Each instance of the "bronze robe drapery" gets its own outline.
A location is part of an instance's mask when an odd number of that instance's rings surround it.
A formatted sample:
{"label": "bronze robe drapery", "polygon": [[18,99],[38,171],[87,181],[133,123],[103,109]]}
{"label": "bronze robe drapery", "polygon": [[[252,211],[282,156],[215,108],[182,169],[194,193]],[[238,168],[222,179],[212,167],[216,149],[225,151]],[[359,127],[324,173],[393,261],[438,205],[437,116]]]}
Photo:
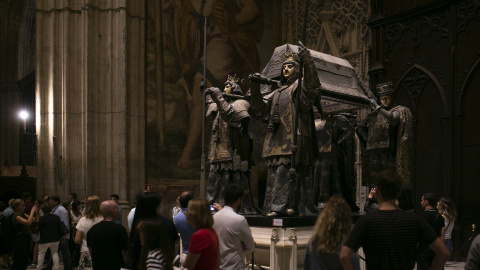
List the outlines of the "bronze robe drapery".
{"label": "bronze robe drapery", "polygon": [[[294,189],[295,196],[294,209],[299,215],[306,215],[319,212],[313,204],[312,170],[318,150],[316,144],[312,107],[319,97],[321,85],[312,60],[310,53],[306,53],[301,57],[304,64],[304,76],[301,89],[297,88],[298,82],[297,77],[292,77],[279,88],[264,97],[261,96],[259,89],[253,89],[256,85],[252,85],[252,110],[257,116],[267,120],[272,129],[267,132],[264,142],[262,155],[268,168],[268,172],[263,213],[276,212],[284,216],[288,207],[289,181],[288,173],[291,166],[291,161],[294,129],[293,124],[295,113],[299,113],[297,145],[296,168],[298,175],[297,182]],[[297,110],[294,101],[296,90],[302,90]],[[278,124],[271,122],[275,118],[280,119]]]}
{"label": "bronze robe drapery", "polygon": [[388,168],[396,168],[403,180],[403,188],[410,188],[411,184],[411,154],[413,150],[413,132],[412,128],[413,122],[412,115],[409,109],[403,106],[398,105],[388,111],[395,111],[399,113],[400,119],[396,125],[391,125],[389,121],[383,116],[376,112],[370,113],[357,130],[360,140],[366,148],[368,155],[368,168],[369,184],[374,185],[374,178],[377,173]]}

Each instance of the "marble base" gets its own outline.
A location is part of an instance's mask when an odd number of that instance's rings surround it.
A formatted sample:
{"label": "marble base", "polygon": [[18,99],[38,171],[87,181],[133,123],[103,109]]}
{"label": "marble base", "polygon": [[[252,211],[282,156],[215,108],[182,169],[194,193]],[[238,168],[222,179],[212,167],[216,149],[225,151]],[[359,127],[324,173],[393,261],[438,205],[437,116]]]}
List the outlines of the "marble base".
{"label": "marble base", "polygon": [[[306,246],[313,232],[313,228],[317,217],[284,217],[272,218],[261,216],[247,217],[256,245],[254,253],[254,259],[255,263],[266,269],[279,270],[296,269],[302,269]],[[246,254],[247,262],[251,262],[251,254]]]}
{"label": "marble base", "polygon": [[[256,215],[258,216],[245,216],[249,224],[254,239],[256,244],[254,254],[254,263],[265,269],[278,270],[292,270],[303,269],[303,265],[306,247],[313,233],[315,224],[318,216],[308,217],[277,217],[273,218],[264,216]],[[352,224],[364,213],[352,213]],[[252,254],[246,254],[247,262],[251,264]]]}

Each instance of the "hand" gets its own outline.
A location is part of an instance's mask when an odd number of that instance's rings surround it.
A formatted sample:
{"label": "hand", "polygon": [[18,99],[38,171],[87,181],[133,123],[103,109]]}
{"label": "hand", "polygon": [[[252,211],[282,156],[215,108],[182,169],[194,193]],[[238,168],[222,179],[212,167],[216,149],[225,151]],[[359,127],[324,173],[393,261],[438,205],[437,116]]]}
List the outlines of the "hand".
{"label": "hand", "polygon": [[215,210],[215,212],[217,212],[223,209],[218,203],[214,203],[213,206],[213,207]]}
{"label": "hand", "polygon": [[250,74],[249,77],[249,81],[255,83],[262,84],[264,81],[264,79],[263,79],[261,74],[259,73],[253,73],[255,74]]}
{"label": "hand", "polygon": [[215,87],[210,87],[208,88],[207,88],[205,93],[207,94],[205,95],[209,95],[213,98],[218,99],[221,95],[222,97],[222,93],[219,88]]}
{"label": "hand", "polygon": [[374,188],[376,187],[372,188],[368,196],[368,198],[372,199],[375,195],[376,191],[376,188]]}
{"label": "hand", "polygon": [[37,210],[37,206],[34,205],[31,210],[30,216],[31,215],[35,215],[33,214],[37,213],[38,209]]}
{"label": "hand", "polygon": [[299,44],[298,47],[298,54],[300,57],[306,53],[308,52],[308,50],[305,46],[300,40],[298,43]]}
{"label": "hand", "polygon": [[375,100],[376,99],[369,99],[370,105],[373,111],[377,111],[381,108]]}

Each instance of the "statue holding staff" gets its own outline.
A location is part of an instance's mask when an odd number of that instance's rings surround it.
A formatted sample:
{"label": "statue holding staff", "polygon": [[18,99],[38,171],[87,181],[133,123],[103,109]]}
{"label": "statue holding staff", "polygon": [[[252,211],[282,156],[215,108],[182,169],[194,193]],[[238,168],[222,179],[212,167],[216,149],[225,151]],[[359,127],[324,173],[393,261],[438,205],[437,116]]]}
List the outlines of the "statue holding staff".
{"label": "statue holding staff", "polygon": [[252,192],[250,186],[250,174],[252,162],[252,140],[249,133],[249,126],[250,116],[248,112],[250,105],[243,97],[243,93],[236,77],[228,76],[223,93],[221,90],[215,87],[207,88],[206,93],[212,98],[208,102],[208,109],[206,115],[213,118],[210,147],[208,158],[210,162],[210,171],[208,179],[207,192],[207,199],[211,204],[217,203],[223,206],[225,202],[223,195],[223,190],[231,183],[239,184],[243,187],[244,191],[241,208],[238,213],[247,214],[257,214],[261,211],[254,204]]}
{"label": "statue holding staff", "polygon": [[395,168],[403,180],[402,193],[398,199],[400,209],[407,210],[413,209],[413,201],[411,189],[411,156],[413,149],[413,133],[412,129],[413,119],[411,112],[408,108],[400,105],[394,105],[393,100],[394,89],[391,81],[377,85],[377,91],[381,104],[379,106],[374,99],[370,99],[370,103],[373,110],[356,130],[361,143],[366,147],[368,157],[367,161],[369,184],[374,185],[374,178],[377,173],[388,168]]}
{"label": "statue holding staff", "polygon": [[[262,155],[268,169],[266,191],[263,211],[267,216],[290,215],[306,215],[318,213],[318,209],[314,206],[312,188],[303,188],[312,183],[312,170],[318,149],[316,144],[312,105],[319,99],[321,85],[309,50],[299,41],[298,54],[289,51],[285,52],[282,68],[280,87],[269,94],[262,96],[259,84],[268,84],[267,80],[258,73],[250,75],[252,104],[252,112],[268,122],[268,130],[264,140]],[[301,62],[304,66],[303,82],[299,83],[301,76],[299,77]],[[292,162],[295,167],[296,173],[294,177],[291,172]],[[298,124],[295,131],[294,122],[298,115]],[[292,153],[296,153],[294,159],[292,159]]]}

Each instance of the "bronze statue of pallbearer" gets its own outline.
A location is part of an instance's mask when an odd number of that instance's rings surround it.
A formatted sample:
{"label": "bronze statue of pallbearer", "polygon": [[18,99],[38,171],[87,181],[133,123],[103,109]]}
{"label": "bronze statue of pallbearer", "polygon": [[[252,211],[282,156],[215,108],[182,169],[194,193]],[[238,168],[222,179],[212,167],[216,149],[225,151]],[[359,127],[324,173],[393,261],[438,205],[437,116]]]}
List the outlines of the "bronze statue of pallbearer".
{"label": "bronze statue of pallbearer", "polygon": [[351,208],[352,212],[357,212],[360,208],[356,205],[355,194],[355,189],[356,185],[354,168],[355,162],[355,146],[354,129],[349,120],[353,118],[356,119],[356,116],[348,113],[337,113],[333,114],[327,114],[321,115],[321,118],[315,119],[315,125],[317,138],[319,149],[319,157],[316,162],[314,173],[314,202],[318,203],[318,207],[322,209],[330,197],[335,194],[341,194],[345,199]]}
{"label": "bronze statue of pallbearer", "polygon": [[268,216],[318,215],[318,210],[313,203],[311,167],[313,167],[318,149],[315,137],[312,106],[319,98],[321,85],[309,50],[299,41],[298,54],[290,51],[286,52],[283,60],[281,78],[278,88],[263,97],[260,91],[260,84],[277,84],[274,80],[269,79],[257,74],[250,75],[251,87],[252,113],[268,122],[268,129],[264,142],[262,154],[268,169],[266,191],[263,212]]}
{"label": "bronze statue of pallbearer", "polygon": [[212,98],[208,103],[208,107],[206,116],[211,116],[213,120],[209,153],[208,158],[210,162],[210,171],[208,179],[207,194],[207,199],[211,204],[217,203],[223,206],[225,204],[223,194],[223,189],[231,183],[235,183],[241,185],[244,189],[244,195],[239,213],[246,214],[257,214],[261,211],[254,204],[253,197],[250,186],[250,168],[252,164],[252,140],[248,131],[250,116],[248,112],[250,105],[243,97],[243,93],[236,77],[228,76],[223,92],[219,89],[215,87],[207,88],[205,93]]}
{"label": "bronze statue of pallbearer", "polygon": [[377,104],[376,100],[370,98],[370,102],[373,112],[369,114],[356,131],[361,143],[366,147],[368,158],[367,164],[369,184],[373,186],[376,173],[388,168],[395,168],[403,180],[402,193],[399,199],[399,208],[406,210],[413,209],[413,201],[411,189],[411,157],[413,149],[413,129],[412,131],[413,119],[412,114],[408,108],[403,106],[394,104],[393,100],[394,94],[393,86],[391,82],[377,84],[377,91],[381,105]]}

